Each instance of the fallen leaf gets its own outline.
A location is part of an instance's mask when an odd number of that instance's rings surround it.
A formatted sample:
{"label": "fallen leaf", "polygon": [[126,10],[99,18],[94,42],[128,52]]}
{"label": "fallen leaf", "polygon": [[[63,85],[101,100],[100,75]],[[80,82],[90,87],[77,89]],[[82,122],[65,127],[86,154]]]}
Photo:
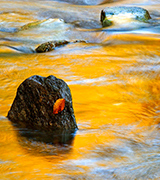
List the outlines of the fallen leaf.
{"label": "fallen leaf", "polygon": [[57,114],[62,111],[63,111],[63,110],[65,106],[65,99],[61,98],[62,99],[58,99],[54,104],[53,109],[53,114]]}

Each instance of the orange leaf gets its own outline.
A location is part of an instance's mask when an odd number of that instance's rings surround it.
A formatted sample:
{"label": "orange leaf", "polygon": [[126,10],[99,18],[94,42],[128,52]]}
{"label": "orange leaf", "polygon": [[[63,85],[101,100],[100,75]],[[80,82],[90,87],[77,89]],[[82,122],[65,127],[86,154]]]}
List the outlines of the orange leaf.
{"label": "orange leaf", "polygon": [[61,98],[63,99],[59,99],[54,103],[53,110],[53,114],[57,114],[62,111],[63,111],[63,110],[65,106],[65,99]]}

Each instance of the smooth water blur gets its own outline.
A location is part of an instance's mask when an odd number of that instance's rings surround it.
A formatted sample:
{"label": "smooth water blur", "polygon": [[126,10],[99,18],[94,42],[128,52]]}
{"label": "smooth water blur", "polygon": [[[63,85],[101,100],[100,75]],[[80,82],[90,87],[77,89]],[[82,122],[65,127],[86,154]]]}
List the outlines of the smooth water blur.
{"label": "smooth water blur", "polygon": [[[78,1],[46,1],[37,1],[31,0],[21,1],[11,1],[1,0],[0,5],[0,117],[0,169],[1,179],[57,179],[55,180],[64,179],[117,179],[121,180],[150,179],[160,180],[160,134],[159,130],[160,116],[160,8],[159,0],[154,0],[150,1],[146,0],[140,1],[136,0],[124,1],[99,1],[84,0]],[[15,128],[6,117],[8,111],[15,97],[17,88],[23,80],[35,74],[43,76],[53,75],[66,81],[71,90],[76,119],[79,129],[76,133],[75,137],[58,137],[65,142],[69,139],[70,141],[64,144],[54,145],[41,139],[36,133],[33,138],[30,131]],[[128,28],[123,29],[120,27],[101,28],[100,20],[100,11],[107,6],[115,6],[118,5],[132,5],[144,7],[149,10],[152,18],[150,24],[144,27]],[[52,40],[63,40],[63,39],[71,41],[78,40],[85,40],[77,43],[70,43],[53,51],[39,54],[31,53],[30,49],[34,49],[40,44]],[[28,23],[49,18],[56,18],[53,22],[51,19],[48,25],[16,31],[22,26]],[[16,47],[19,51],[15,50],[7,46]],[[58,21],[57,17],[63,19]]]}

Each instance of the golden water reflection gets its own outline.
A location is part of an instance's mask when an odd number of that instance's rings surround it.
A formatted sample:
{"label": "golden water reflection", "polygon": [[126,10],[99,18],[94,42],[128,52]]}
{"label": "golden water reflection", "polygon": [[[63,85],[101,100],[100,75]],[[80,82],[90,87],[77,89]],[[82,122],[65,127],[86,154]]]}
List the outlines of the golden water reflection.
{"label": "golden water reflection", "polygon": [[[155,45],[131,45],[99,47],[95,49],[91,50],[92,54],[87,54],[63,55],[56,55],[52,52],[47,54],[16,55],[16,62],[14,57],[8,56],[2,58],[1,71],[1,110],[1,115],[6,116],[15,95],[18,85],[26,78],[32,75],[37,74],[44,76],[52,74],[67,81],[71,89],[76,119],[80,129],[77,133],[72,145],[65,147],[59,147],[48,144],[21,139],[8,120],[4,118],[1,123],[1,149],[0,147],[1,161],[6,162],[1,168],[2,179],[5,178],[13,179],[17,178],[22,179],[43,179],[60,179],[64,178],[69,179],[74,176],[76,178],[93,178],[92,173],[96,173],[98,167],[104,168],[108,176],[124,176],[117,170],[111,173],[106,171],[106,166],[117,169],[117,165],[122,168],[128,163],[134,167],[135,163],[142,161],[141,157],[144,152],[140,148],[146,149],[148,159],[150,148],[156,156],[159,152],[157,143],[155,150],[151,148],[151,144],[156,135],[152,132],[159,134],[156,125],[160,122],[159,117],[160,109],[159,105],[160,101],[159,89],[160,90],[159,64],[156,60],[159,55],[159,47],[155,41]],[[154,56],[149,56],[154,50]],[[152,170],[153,175],[157,167]],[[136,57],[140,54],[141,59]],[[137,156],[137,161],[133,158]],[[95,172],[90,169],[95,168]],[[102,162],[103,155],[105,160]],[[148,51],[142,51],[148,48]],[[133,156],[130,151],[134,152]],[[154,70],[151,66],[155,66]],[[83,172],[87,172],[85,176]],[[104,173],[100,172],[101,176]]]}

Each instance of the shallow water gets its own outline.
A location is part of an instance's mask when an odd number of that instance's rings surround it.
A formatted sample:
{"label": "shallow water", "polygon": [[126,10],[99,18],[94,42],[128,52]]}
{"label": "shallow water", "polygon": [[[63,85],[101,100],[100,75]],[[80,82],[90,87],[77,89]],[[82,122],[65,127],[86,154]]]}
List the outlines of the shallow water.
{"label": "shallow water", "polygon": [[[136,0],[128,1],[95,1],[88,0],[74,1],[36,1],[32,0],[20,1],[13,1],[0,0],[0,7],[0,108],[0,169],[1,179],[75,179],[118,179],[122,180],[135,179],[160,179],[160,134],[159,130],[160,116],[160,23],[160,4],[159,0],[144,0],[140,2]],[[79,129],[73,137],[61,137],[64,142],[67,138],[72,139],[65,144],[56,145],[40,140],[36,140],[30,137],[30,132],[16,129],[6,117],[8,111],[14,99],[17,88],[23,80],[35,74],[43,76],[53,75],[66,81],[71,89],[75,114]],[[114,26],[107,28],[102,28],[99,21],[101,10],[108,6],[114,6],[117,5],[133,5],[142,7],[146,9],[150,12],[152,19],[149,24],[142,25],[131,23],[131,27]],[[52,40],[65,40],[73,41],[62,47],[57,48],[53,51],[44,53],[32,53],[31,49],[35,49],[40,44]],[[22,26],[28,23],[49,18],[60,18],[64,20],[57,20],[48,25],[16,31]],[[18,51],[9,47],[8,46],[16,47]],[[81,40],[80,42],[72,43],[75,40]]]}

